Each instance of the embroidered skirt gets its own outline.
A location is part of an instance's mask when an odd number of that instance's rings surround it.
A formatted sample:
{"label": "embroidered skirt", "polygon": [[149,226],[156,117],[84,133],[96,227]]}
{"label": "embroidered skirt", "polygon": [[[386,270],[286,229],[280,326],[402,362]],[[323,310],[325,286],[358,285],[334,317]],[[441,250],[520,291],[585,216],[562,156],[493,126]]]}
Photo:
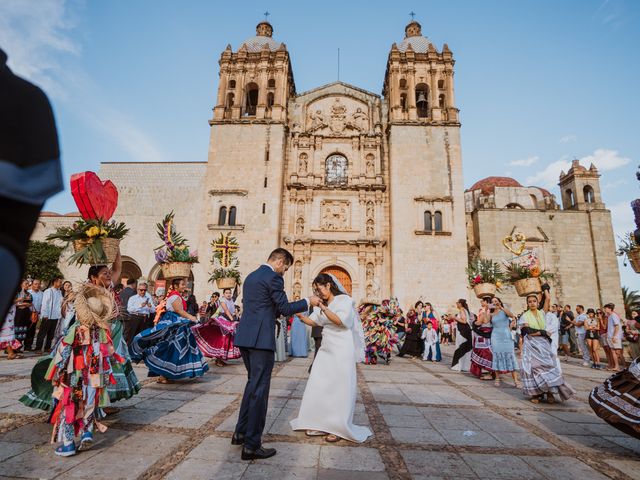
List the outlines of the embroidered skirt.
{"label": "embroidered skirt", "polygon": [[589,397],[590,406],[598,416],[614,427],[627,434],[640,439],[640,358],[636,358],[629,368],[621,372],[616,373],[610,377],[601,385],[593,389]]}

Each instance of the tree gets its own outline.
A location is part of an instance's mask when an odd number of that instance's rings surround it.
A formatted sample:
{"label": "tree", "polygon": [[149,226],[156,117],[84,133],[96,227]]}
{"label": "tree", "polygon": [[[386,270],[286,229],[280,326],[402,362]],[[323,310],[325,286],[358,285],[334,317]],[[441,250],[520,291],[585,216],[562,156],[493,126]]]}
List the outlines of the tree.
{"label": "tree", "polygon": [[634,310],[640,310],[640,294],[635,290],[631,290],[627,287],[623,287],[622,292],[626,317],[631,319],[631,312]]}
{"label": "tree", "polygon": [[48,283],[52,281],[55,277],[63,277],[58,267],[59,261],[63,248],[46,242],[36,241],[30,241],[27,251],[25,269],[25,275],[32,277],[34,279],[40,279]]}

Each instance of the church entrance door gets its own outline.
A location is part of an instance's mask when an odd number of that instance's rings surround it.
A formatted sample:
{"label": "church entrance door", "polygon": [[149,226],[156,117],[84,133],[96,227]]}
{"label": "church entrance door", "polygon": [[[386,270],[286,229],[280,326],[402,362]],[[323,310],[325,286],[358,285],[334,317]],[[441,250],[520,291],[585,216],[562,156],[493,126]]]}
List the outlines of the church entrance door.
{"label": "church entrance door", "polygon": [[344,268],[337,266],[331,266],[322,270],[321,273],[331,274],[335,276],[339,282],[343,285],[347,292],[351,297],[352,293],[352,280],[348,272]]}

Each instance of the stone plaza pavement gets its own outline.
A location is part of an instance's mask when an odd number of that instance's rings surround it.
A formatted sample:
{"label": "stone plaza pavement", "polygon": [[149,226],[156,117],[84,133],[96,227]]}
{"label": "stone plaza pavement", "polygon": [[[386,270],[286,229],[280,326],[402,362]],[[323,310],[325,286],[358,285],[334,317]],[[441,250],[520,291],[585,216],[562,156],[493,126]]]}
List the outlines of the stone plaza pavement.
{"label": "stone plaza pavement", "polygon": [[371,426],[375,436],[360,446],[343,441],[333,445],[290,430],[288,421],[296,416],[306,382],[309,359],[295,359],[275,365],[264,443],[278,449],[278,455],[264,461],[241,462],[240,448],[229,445],[246,376],[239,360],[224,368],[214,367],[201,379],[164,386],[147,379],[145,367],[135,367],[145,386],[134,398],[114,404],[122,410],[108,418],[109,431],[97,435],[94,449],[68,458],[57,458],[49,441],[51,430],[44,413],[27,408],[16,401],[28,388],[33,357],[14,361],[0,360],[0,478],[89,478],[93,480],[125,478],[156,479],[346,479],[350,480],[467,478],[508,479],[621,479],[640,478],[640,442],[608,426],[593,414],[586,401],[589,390],[606,377],[606,373],[577,366],[577,359],[563,366],[567,380],[579,393],[566,404],[532,405],[509,383],[497,388],[467,375],[449,371],[452,347],[445,347],[442,365],[394,357],[391,365],[359,366],[359,395],[354,422]]}

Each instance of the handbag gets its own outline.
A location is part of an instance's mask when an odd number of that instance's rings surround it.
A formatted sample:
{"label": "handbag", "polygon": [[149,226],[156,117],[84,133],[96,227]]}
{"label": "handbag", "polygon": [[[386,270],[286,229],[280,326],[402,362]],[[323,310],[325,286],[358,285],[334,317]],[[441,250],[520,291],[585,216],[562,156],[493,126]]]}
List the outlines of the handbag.
{"label": "handbag", "polygon": [[31,323],[34,324],[38,322],[39,318],[39,313],[35,311],[31,312]]}

